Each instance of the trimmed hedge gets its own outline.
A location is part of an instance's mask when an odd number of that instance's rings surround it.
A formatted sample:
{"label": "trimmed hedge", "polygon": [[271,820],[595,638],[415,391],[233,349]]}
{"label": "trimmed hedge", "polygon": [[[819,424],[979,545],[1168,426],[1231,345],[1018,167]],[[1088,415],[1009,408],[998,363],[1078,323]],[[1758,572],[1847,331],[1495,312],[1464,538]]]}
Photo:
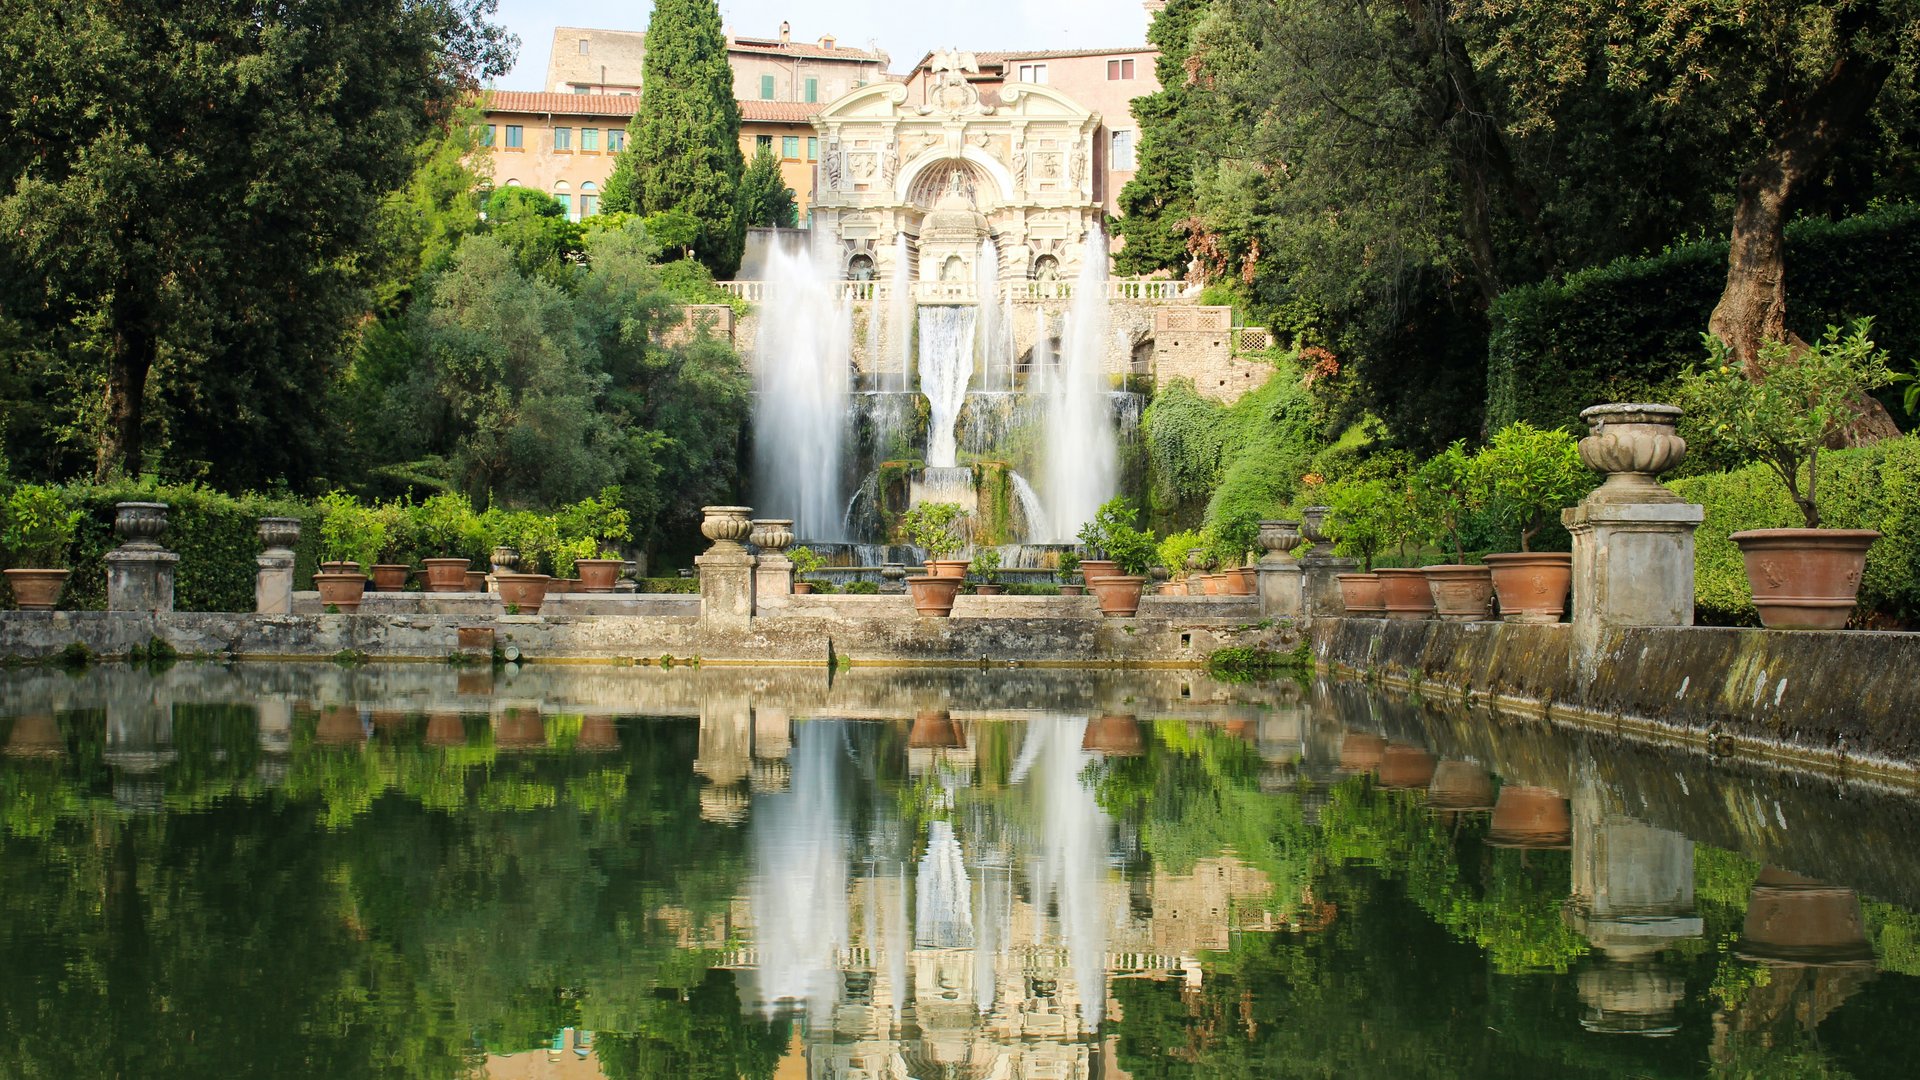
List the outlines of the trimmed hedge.
{"label": "trimmed hedge", "polygon": [[[1819,499],[1825,525],[1836,528],[1875,528],[1885,535],[1870,548],[1855,622],[1920,622],[1920,436],[1909,436],[1861,449],[1823,454],[1820,459]],[[1728,535],[1745,529],[1804,526],[1803,519],[1776,478],[1756,464],[1739,470],[1675,480],[1668,485],[1685,499],[1705,506],[1705,521],[1696,533],[1696,602],[1699,620],[1706,623],[1758,625],[1741,554]]]}
{"label": "trimmed hedge", "polygon": [[[1729,244],[1723,240],[1691,243],[1648,258],[1625,260],[1571,274],[1565,279],[1508,290],[1492,304],[1488,367],[1487,428],[1495,431],[1518,419],[1544,427],[1579,427],[1578,414],[1584,407],[1605,402],[1670,400],[1669,386],[1683,367],[1705,356],[1700,337],[1725,284]],[[1787,226],[1789,327],[1811,342],[1828,327],[1875,315],[1874,339],[1899,359],[1919,357],[1920,353],[1920,207],[1900,204],[1839,221],[1804,219]]]}
{"label": "trimmed hedge", "polygon": [[133,483],[77,485],[66,488],[71,505],[84,512],[69,558],[72,572],[60,606],[69,610],[100,610],[106,607],[106,554],[119,545],[113,531],[116,503],[130,501],[161,502],[169,504],[168,527],[160,543],[181,556],[175,572],[175,610],[201,612],[249,612],[255,609],[256,558],[262,549],[257,533],[258,519],[265,516],[292,517],[302,520],[301,538],[296,551],[295,580],[298,586],[309,581],[317,566],[320,514],[316,506],[294,499],[255,495],[231,496],[191,485],[146,486]]}

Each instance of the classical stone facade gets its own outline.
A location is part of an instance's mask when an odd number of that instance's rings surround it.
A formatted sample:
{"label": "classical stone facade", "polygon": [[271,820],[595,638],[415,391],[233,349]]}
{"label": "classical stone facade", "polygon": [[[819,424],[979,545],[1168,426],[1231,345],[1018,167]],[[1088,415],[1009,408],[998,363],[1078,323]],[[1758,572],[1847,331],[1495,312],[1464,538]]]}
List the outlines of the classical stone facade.
{"label": "classical stone facade", "polygon": [[[962,235],[957,225],[977,223],[980,236],[993,238],[1000,255],[1000,277],[1065,278],[1078,273],[1103,210],[1094,190],[1093,163],[1100,117],[1054,89],[1036,84],[1007,87],[994,103],[985,102],[966,74],[979,66],[970,54],[948,52],[934,63],[936,79],[925,104],[915,104],[904,84],[863,87],[829,105],[814,119],[822,146],[814,193],[814,243],[821,261],[844,268],[843,276],[891,278],[903,236],[915,281],[961,283],[975,280],[979,238]],[[928,262],[928,244],[938,247],[939,262]]]}

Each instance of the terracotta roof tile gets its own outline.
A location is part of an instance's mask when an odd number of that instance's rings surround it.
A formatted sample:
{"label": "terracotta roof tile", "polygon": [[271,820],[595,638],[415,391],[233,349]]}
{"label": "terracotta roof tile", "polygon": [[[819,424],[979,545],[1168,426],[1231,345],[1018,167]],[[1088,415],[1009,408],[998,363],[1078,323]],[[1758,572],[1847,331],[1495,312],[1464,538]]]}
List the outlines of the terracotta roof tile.
{"label": "terracotta roof tile", "polygon": [[827,47],[816,42],[796,41],[782,42],[777,39],[733,37],[729,42],[730,49],[757,54],[777,53],[796,56],[885,63],[889,57],[884,53],[840,46]]}
{"label": "terracotta roof tile", "polygon": [[490,91],[483,95],[483,109],[488,112],[534,113],[581,116],[631,117],[637,109],[640,99],[637,95],[568,94],[546,92]]}
{"label": "terracotta roof tile", "polygon": [[[1157,54],[1157,49],[1148,43],[1130,46],[1102,48],[1053,50],[973,51],[976,60],[983,65],[1023,60],[1061,59],[1115,55]],[[934,53],[929,52],[916,64],[913,70],[923,70],[929,67]]]}
{"label": "terracotta roof tile", "polygon": [[739,102],[743,121],[804,123],[819,113],[823,107],[823,103],[785,102],[748,99]]}

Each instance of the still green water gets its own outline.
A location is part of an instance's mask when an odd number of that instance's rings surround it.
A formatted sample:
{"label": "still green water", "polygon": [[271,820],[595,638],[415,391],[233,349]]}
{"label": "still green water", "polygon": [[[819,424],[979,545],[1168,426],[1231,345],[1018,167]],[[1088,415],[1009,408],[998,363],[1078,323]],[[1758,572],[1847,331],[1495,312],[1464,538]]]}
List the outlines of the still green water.
{"label": "still green water", "polygon": [[1708,760],[1535,723],[1431,709],[1346,684],[1225,684],[1187,673],[699,671],[177,666],[166,671],[0,672],[0,1077],[1340,1077],[1911,1077],[1909,1024],[1920,1010],[1920,804],[1900,793]]}

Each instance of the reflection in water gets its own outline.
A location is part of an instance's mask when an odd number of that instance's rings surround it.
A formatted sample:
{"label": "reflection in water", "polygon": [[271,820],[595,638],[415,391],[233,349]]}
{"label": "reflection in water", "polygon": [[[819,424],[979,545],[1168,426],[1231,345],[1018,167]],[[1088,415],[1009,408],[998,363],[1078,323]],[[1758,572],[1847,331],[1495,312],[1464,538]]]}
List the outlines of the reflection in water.
{"label": "reflection in water", "polygon": [[1920,819],[1908,797],[1687,759],[1540,725],[1426,710],[1345,684],[1224,686],[1181,673],[691,672],[180,667],[167,672],[0,673],[0,1036],[14,1050],[1,1075],[791,1076],[884,1078],[1301,1075],[1653,1076],[1904,1075],[1903,1017],[1920,1005],[1920,877],[1911,854]]}

